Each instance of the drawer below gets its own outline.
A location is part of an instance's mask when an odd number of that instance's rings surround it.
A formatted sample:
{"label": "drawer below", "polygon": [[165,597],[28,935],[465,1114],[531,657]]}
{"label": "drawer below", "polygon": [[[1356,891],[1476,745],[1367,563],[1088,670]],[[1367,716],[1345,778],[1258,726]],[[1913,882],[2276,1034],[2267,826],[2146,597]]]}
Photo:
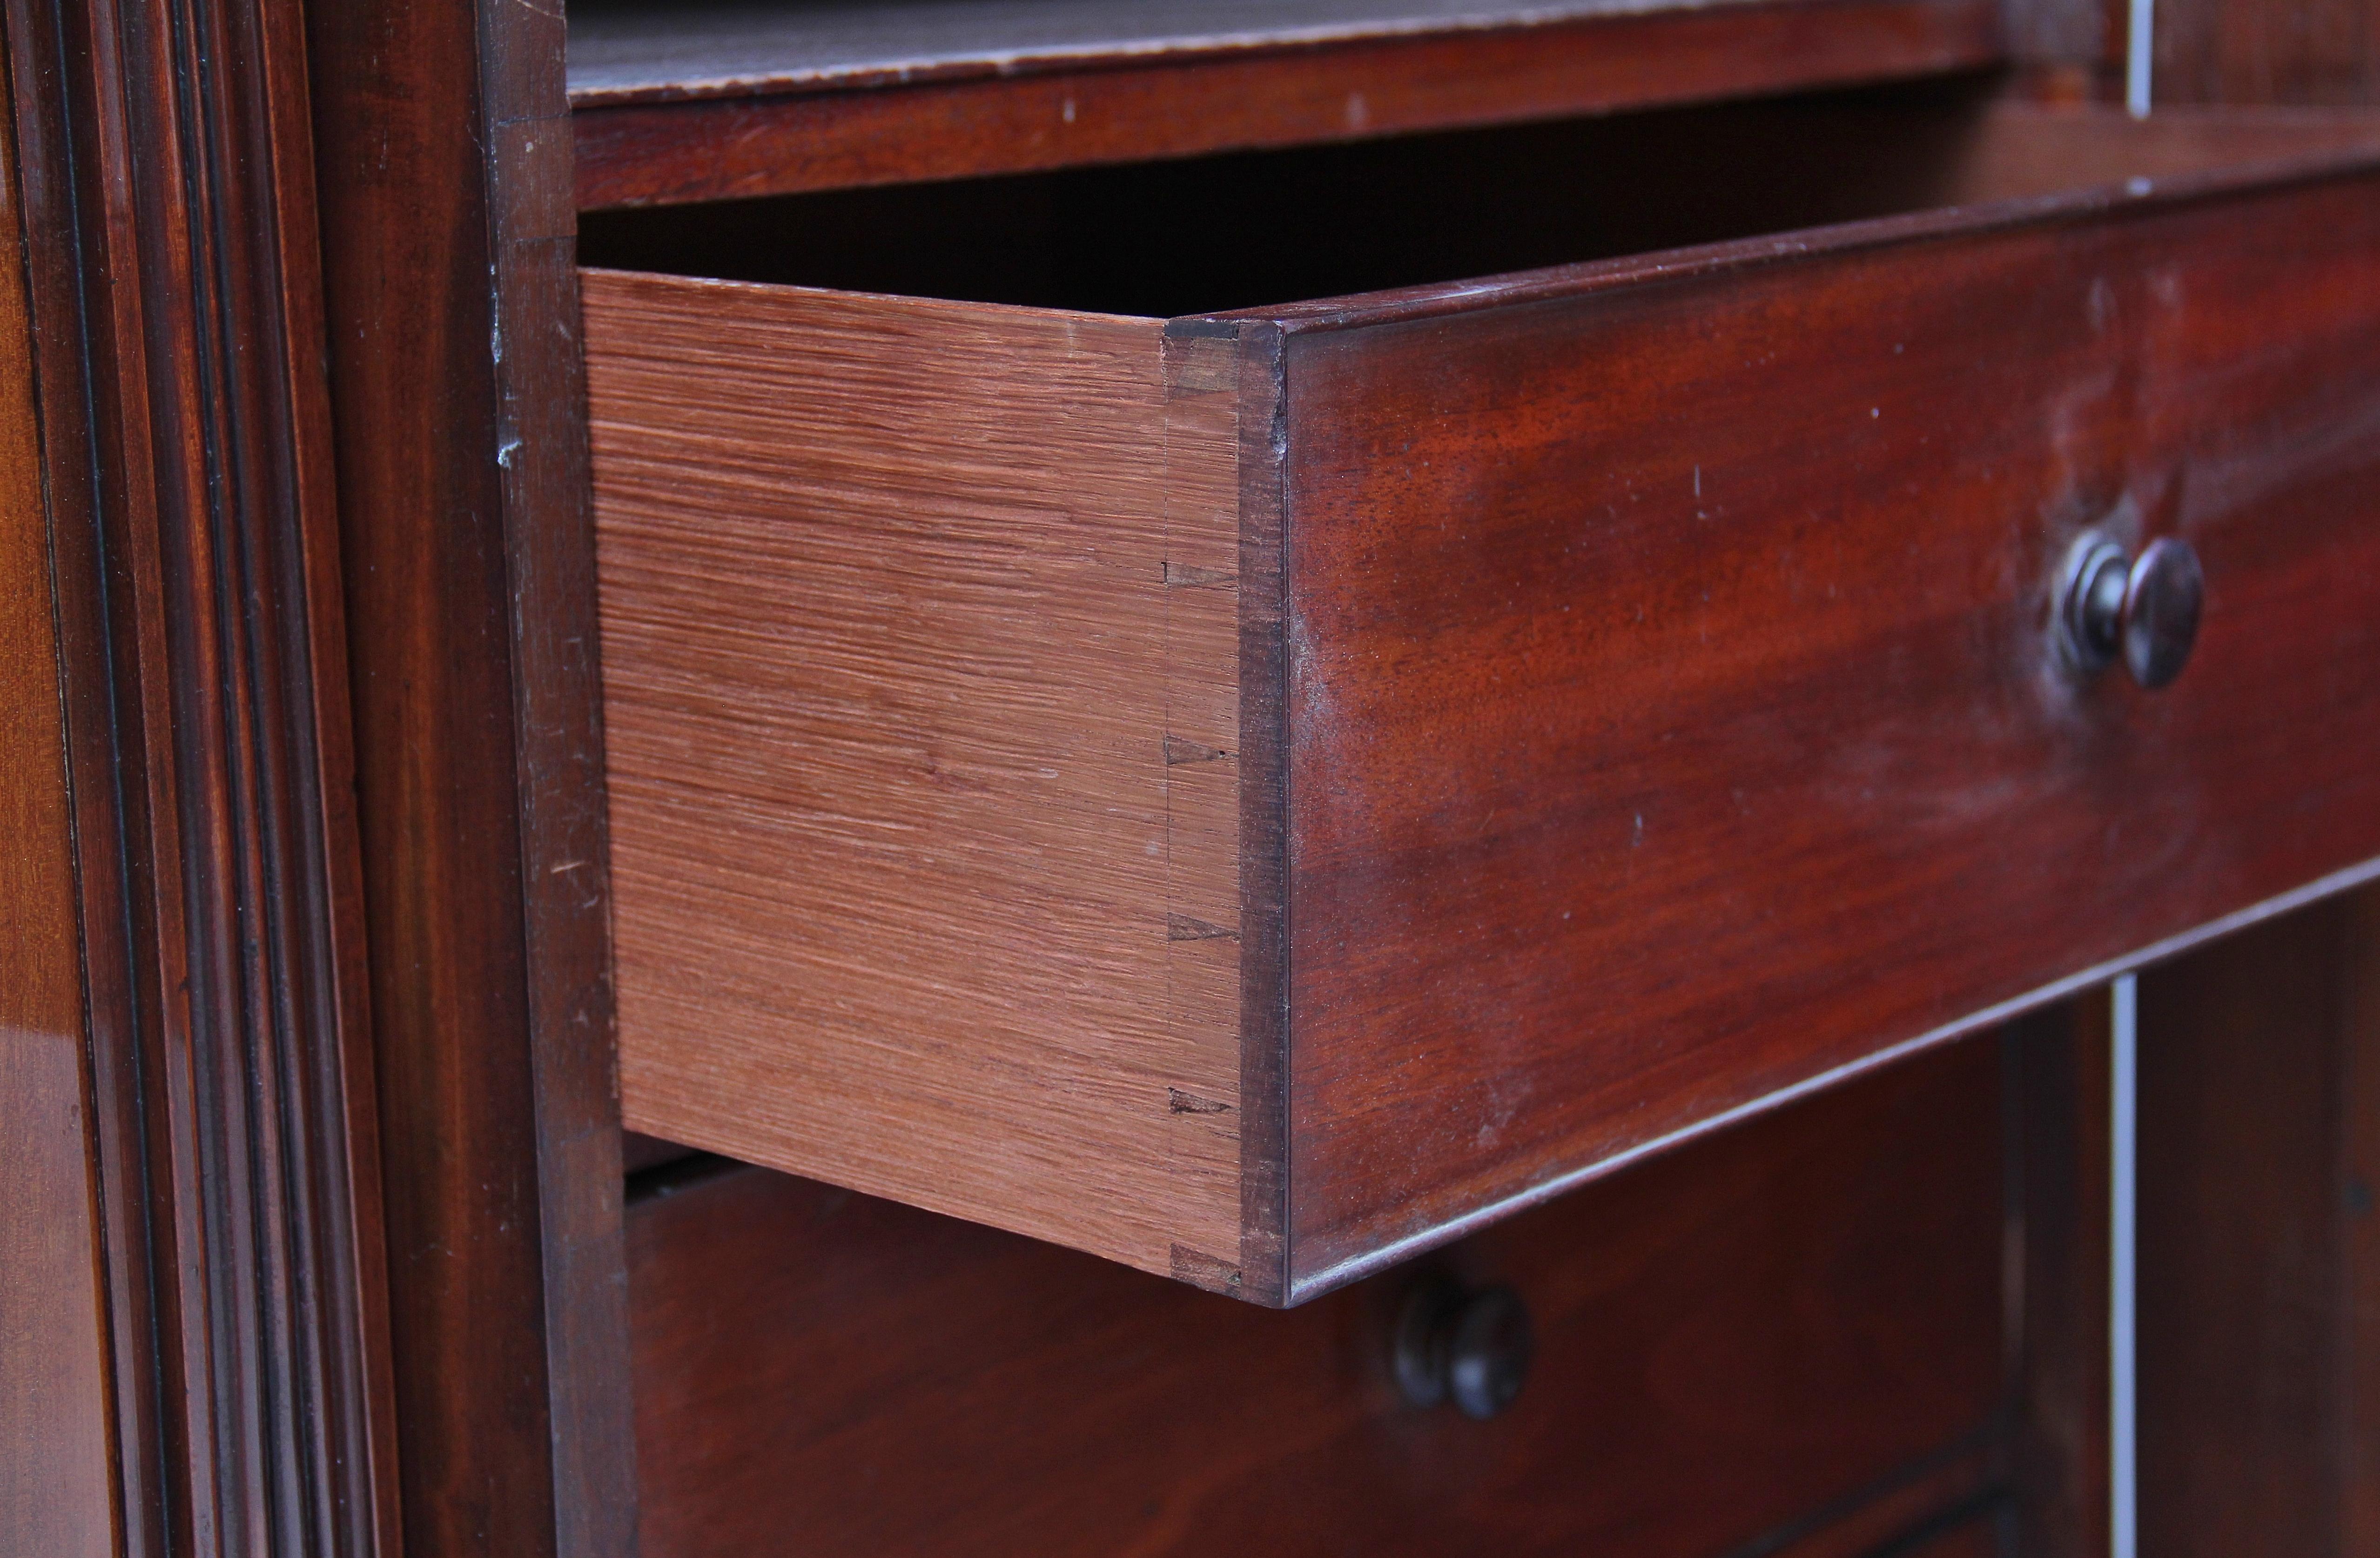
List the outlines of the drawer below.
{"label": "drawer below", "polygon": [[[1625,243],[1708,231],[1728,155],[1785,159],[1739,181],[1742,223],[1864,219],[1454,284],[1166,319],[597,270],[586,274],[625,1114],[632,1128],[1040,1236],[1271,1304],[1316,1294],[1664,1145],[2372,870],[2380,850],[2380,164],[2371,118],[1916,107],[1896,99],[1733,111],[1725,137],[1677,117],[1626,178],[1613,128],[1534,132],[1528,155],[1470,163],[1433,142],[1364,151],[1343,185],[1252,158],[1101,184],[1099,197],[961,195],[992,297],[1131,291],[1096,249],[1155,233],[1241,285],[1343,250],[1355,274],[1498,258],[1496,218],[1460,180],[1471,168],[1527,245]],[[2178,682],[2145,691],[2119,668],[2085,676],[2058,645],[2065,570],[2087,536],[2187,542],[2204,566],[2204,627]],[[892,272],[955,275],[909,197]],[[1155,298],[1188,286],[1179,259],[1151,272]]]}
{"label": "drawer below", "polygon": [[[1283,1316],[1235,1305],[1049,1246],[759,1170],[740,1170],[629,1206],[630,1297],[642,1554],[662,1558],[778,1552],[794,1532],[808,1550],[846,1557],[1235,1552],[1248,1556],[1620,1553],[1703,1558],[1758,1550],[1803,1558],[1862,1558],[1987,1499],[2005,1476],[2001,1253],[2006,1227],[1999,1046],[1983,1040],[1874,1078],[1509,1223],[1447,1252],[1432,1269],[1388,1275]],[[1535,1357],[1511,1407],[1487,1421],[1404,1403],[1390,1375],[1391,1330],[1413,1283],[1441,1274],[1512,1286],[1534,1321]]]}

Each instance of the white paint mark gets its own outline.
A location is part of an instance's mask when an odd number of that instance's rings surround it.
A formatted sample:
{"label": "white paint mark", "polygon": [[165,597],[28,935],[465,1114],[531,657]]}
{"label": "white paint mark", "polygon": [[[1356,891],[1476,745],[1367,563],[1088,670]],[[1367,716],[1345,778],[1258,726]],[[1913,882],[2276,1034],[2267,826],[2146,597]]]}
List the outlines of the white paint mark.
{"label": "white paint mark", "polygon": [[500,467],[508,469],[512,468],[516,455],[522,446],[522,441],[516,437],[507,440],[501,444],[497,456]]}
{"label": "white paint mark", "polygon": [[2155,0],[2129,0],[2126,76],[2126,105],[2133,117],[2147,117],[2152,106],[2155,27]]}
{"label": "white paint mark", "polygon": [[1063,123],[1071,125],[1076,121],[1076,106],[1075,102],[1070,96],[1063,100],[1062,110],[1062,118]]}

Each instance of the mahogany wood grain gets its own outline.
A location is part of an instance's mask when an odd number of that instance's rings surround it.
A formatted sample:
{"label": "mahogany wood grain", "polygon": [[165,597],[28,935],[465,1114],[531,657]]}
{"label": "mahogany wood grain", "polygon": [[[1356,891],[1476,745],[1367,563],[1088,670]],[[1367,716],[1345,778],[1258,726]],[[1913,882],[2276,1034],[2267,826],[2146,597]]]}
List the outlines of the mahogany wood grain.
{"label": "mahogany wood grain", "polygon": [[631,1288],[646,1558],[771,1550],[788,1533],[835,1554],[1187,1553],[1215,1547],[1262,1554],[1624,1552],[1635,1558],[1779,1552],[1861,1557],[1998,1487],[1993,1427],[2003,1402],[2003,1134],[1997,1045],[1957,1046],[1644,1168],[1447,1251],[1440,1269],[1515,1284],[1536,1318],[1537,1358],[1514,1407],[1488,1423],[1402,1405],[1387,1374],[1388,1324],[1415,1272],[1386,1276],[1288,1315],[1261,1312],[1050,1247],[758,1169],[716,1172],[631,1203]]}
{"label": "mahogany wood grain", "polygon": [[2227,103],[2370,104],[2380,101],[2380,17],[2360,0],[2167,0],[2155,14],[2153,91],[2159,109],[2169,103]]}
{"label": "mahogany wood grain", "polygon": [[2370,1551],[2380,1498],[2380,1417],[2369,1389],[2380,1358],[2380,1265],[2374,1235],[2374,1118],[2380,1116],[2380,894],[2367,890],[2267,924],[2141,976],[2139,1352],[2143,1550],[2196,1558],[2275,1552],[2344,1555]]}
{"label": "mahogany wood grain", "polygon": [[2338,1520],[2342,1552],[2380,1550],[2380,1217],[2374,1217],[2375,1187],[2380,1187],[2380,894],[2366,890],[2353,907],[2343,956],[2342,1055],[2338,1070],[2342,1123],[2339,1134],[2343,1201],[2348,1214],[2341,1235],[2343,1280],[2338,1303],[2339,1347],[2346,1356],[2339,1460],[2343,1483]]}
{"label": "mahogany wood grain", "polygon": [[1997,8],[1973,0],[1786,0],[1658,8],[1578,4],[1521,9],[1439,4],[1351,6],[1313,1],[1187,12],[1101,0],[997,0],[993,4],[759,10],[626,5],[574,16],[572,81],[579,204],[587,208],[703,201],[1360,138],[1939,73],[1990,65],[2001,57]]}
{"label": "mahogany wood grain", "polygon": [[376,1554],[396,1541],[376,1136],[365,1012],[338,581],[301,18],[291,2],[13,0],[5,6],[14,189],[25,212],[23,297],[31,317],[57,673],[47,700],[64,718],[93,1195],[105,1291],[115,1541],[127,1553]]}
{"label": "mahogany wood grain", "polygon": [[2012,0],[2004,12],[2007,43],[2010,54],[2023,63],[2037,82],[2058,84],[2082,101],[2099,100],[2096,83],[2109,64],[2120,64],[2125,13],[2106,0]]}
{"label": "mahogany wood grain", "polygon": [[83,1009],[73,842],[34,378],[13,151],[0,126],[0,1164],[6,1164],[6,1193],[0,1197],[0,1515],[15,1550],[58,1558],[107,1558],[116,1552],[115,1438]]}
{"label": "mahogany wood grain", "polygon": [[[2380,177],[2362,170],[2216,195],[2073,204],[2021,221],[1942,220],[1519,280],[1491,301],[1451,289],[1272,311],[1285,324],[1293,664],[1291,715],[1292,1292],[1344,1279],[1500,1205],[1549,1194],[1605,1163],[1902,1046],[1931,1041],[2293,894],[2344,884],[2380,858],[2380,777],[2357,733],[2380,727],[2380,512],[2369,497],[2380,452]],[[2065,545],[2129,501],[2128,530],[2188,536],[2215,582],[2190,679],[2156,699],[2113,679],[2082,687],[2055,668],[2046,601]]]}
{"label": "mahogany wood grain", "polygon": [[2107,1558],[2110,1537],[2109,1473],[2110,992],[2102,986],[2010,1024],[2007,1039],[2016,1140],[2011,1159],[2022,1218],[2023,1273],[2017,1407],[2012,1442],[2014,1551],[2034,1558]]}
{"label": "mahogany wood grain", "polygon": [[2159,110],[2148,118],[2117,125],[2108,112],[2073,107],[2009,111],[1991,122],[1988,133],[1973,136],[1946,177],[1945,197],[1960,203],[2041,195],[2084,186],[2122,184],[2132,179],[2187,179],[2214,168],[2286,164],[2325,151],[2346,152],[2373,148],[2375,119],[2368,111],[2319,108],[2260,109],[2252,113],[2186,105]]}
{"label": "mahogany wood grain", "polygon": [[1962,1451],[1920,1466],[1888,1486],[1867,1489],[1809,1514],[1793,1526],[1768,1534],[1751,1550],[1785,1558],[1876,1558],[1878,1553],[1899,1554],[1980,1523],[1990,1526],[2008,1506],[2006,1443],[1997,1434]]}
{"label": "mahogany wood grain", "polygon": [[625,1130],[622,1136],[622,1164],[624,1174],[632,1176],[639,1173],[662,1166],[698,1154],[698,1150],[662,1138]]}
{"label": "mahogany wood grain", "polygon": [[[2367,497],[2380,400],[2380,216],[2368,119],[2137,127],[2117,116],[2007,109],[1934,124],[1942,158],[1869,191],[2026,198],[1706,249],[1172,323],[1177,385],[1237,383],[1237,496],[1202,498],[1196,534],[1115,519],[1123,491],[1213,490],[1220,459],[1184,476],[1183,396],[1160,403],[1155,323],[650,276],[591,275],[587,310],[625,890],[619,918],[629,1122],[643,1130],[1097,1249],[1268,1300],[1304,1297],[1746,1110],[2043,1001],[2287,897],[2368,873],[2380,851],[2380,792],[2353,733],[2380,719],[2380,532]],[[1237,950],[1240,1031],[1210,1043],[1157,1019],[1194,987],[1158,951],[1158,797],[1175,811],[1220,771],[1160,757],[1232,749],[1217,712],[1181,730],[1151,724],[1185,591],[1231,523],[1239,525],[1238,921],[1170,908],[1173,952]],[[2056,668],[2046,594],[2071,536],[2113,514],[2119,528],[2189,535],[2215,580],[2204,644],[2183,683],[2155,699]],[[1217,1224],[1232,1171],[1210,1156],[1191,1179],[1156,1144],[1238,1128],[1238,1237]],[[2155,182],[2042,195],[2058,166]]]}
{"label": "mahogany wood grain", "polygon": [[632,1551],[636,1485],[625,1395],[619,1125],[612,1029],[602,760],[561,7],[501,0],[362,0],[306,8],[328,314],[327,349],[357,761],[355,779],[389,1203],[390,1296],[406,1542],[411,1552],[516,1558],[622,1558]]}
{"label": "mahogany wood grain", "polygon": [[[2181,1555],[2290,1551],[2347,1554],[2380,1550],[2380,1222],[2371,1211],[2380,1154],[2380,897],[2367,890],[2353,900],[2318,907],[2142,977],[2140,1310],[2142,1548]],[[2159,116],[2174,103],[2380,103],[2380,28],[2370,7],[2313,0],[2168,0],[2157,7],[2154,85]]]}
{"label": "mahogany wood grain", "polygon": [[[0,1147],[11,1175],[7,1202],[0,1210],[0,1500],[13,1550],[49,1558],[110,1558],[116,1552],[115,1466],[104,1301],[98,1251],[88,1100],[78,1034],[73,1026],[30,1024],[13,999],[0,1035]],[[25,911],[72,911],[70,878],[63,906],[55,899],[23,902]],[[8,803],[19,800],[13,773],[0,778]],[[11,915],[8,930],[18,931],[32,912]]]}
{"label": "mahogany wood grain", "polygon": [[[6,11],[14,188],[30,237],[22,250],[39,392],[50,403],[39,420],[52,542],[49,559],[69,773],[103,773],[119,760],[109,712],[111,643],[100,579],[102,537],[95,450],[103,434],[100,413],[73,413],[116,364],[89,348],[78,297],[82,277],[72,245],[77,197],[71,148],[93,130],[69,79],[24,67],[57,50],[80,20],[71,11],[13,4]],[[174,1299],[155,1289],[156,1254],[143,1226],[152,1212],[151,1189],[137,1174],[102,1174],[97,1209],[108,1307],[109,1372],[116,1391],[111,1431],[118,1542],[127,1552],[162,1556],[175,1533],[166,1520],[170,1488],[198,1468],[174,1463],[179,1427],[162,1397],[179,1363],[168,1329]],[[86,1000],[91,1037],[91,1135],[100,1163],[137,1163],[143,1146],[134,1017],[132,890],[127,873],[128,809],[70,782]]]}
{"label": "mahogany wood grain", "polygon": [[2343,1199],[2348,1214],[2343,1230],[2338,1328],[2345,1361],[2339,1462],[2343,1481],[2338,1519],[2341,1552],[2357,1552],[2380,1549],[2380,1218],[2374,1215],[2375,1186],[2380,1186],[2380,894],[2365,891],[2353,909],[2343,958],[2342,1051],[2339,1077],[2342,1125],[2339,1135]]}
{"label": "mahogany wood grain", "polygon": [[1920,1533],[1905,1543],[1898,1543],[1887,1549],[1883,1558],[2003,1558],[2010,1550],[1998,1515],[1987,1511],[1961,1518],[1945,1527]]}

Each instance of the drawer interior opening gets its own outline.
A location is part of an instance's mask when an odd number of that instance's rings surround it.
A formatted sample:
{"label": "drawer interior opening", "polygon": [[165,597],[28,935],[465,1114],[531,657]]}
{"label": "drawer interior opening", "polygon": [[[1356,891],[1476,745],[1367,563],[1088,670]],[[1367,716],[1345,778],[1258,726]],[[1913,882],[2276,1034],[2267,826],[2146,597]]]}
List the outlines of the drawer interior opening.
{"label": "drawer interior opening", "polygon": [[581,262],[613,269],[1152,317],[1206,313],[1503,274],[2301,154],[2373,137],[2363,116],[2171,114],[2135,123],[2115,110],[2042,109],[2002,101],[1996,78],[1974,76],[1947,91],[1939,82],[1298,149],[584,215],[578,242]]}

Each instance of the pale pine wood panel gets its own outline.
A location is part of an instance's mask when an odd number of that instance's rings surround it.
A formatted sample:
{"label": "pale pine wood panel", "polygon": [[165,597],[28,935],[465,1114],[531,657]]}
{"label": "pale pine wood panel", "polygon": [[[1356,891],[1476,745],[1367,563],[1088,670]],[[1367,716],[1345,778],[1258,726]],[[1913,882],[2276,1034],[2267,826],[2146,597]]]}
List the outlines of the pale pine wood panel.
{"label": "pale pine wood panel", "polygon": [[590,272],[585,294],[601,561],[624,1114],[630,1127],[1221,1285],[1238,1262],[1236,835],[1227,742],[1235,712],[1232,581],[1167,563],[1232,554],[1234,429],[1215,412],[1169,418],[1159,323]]}

